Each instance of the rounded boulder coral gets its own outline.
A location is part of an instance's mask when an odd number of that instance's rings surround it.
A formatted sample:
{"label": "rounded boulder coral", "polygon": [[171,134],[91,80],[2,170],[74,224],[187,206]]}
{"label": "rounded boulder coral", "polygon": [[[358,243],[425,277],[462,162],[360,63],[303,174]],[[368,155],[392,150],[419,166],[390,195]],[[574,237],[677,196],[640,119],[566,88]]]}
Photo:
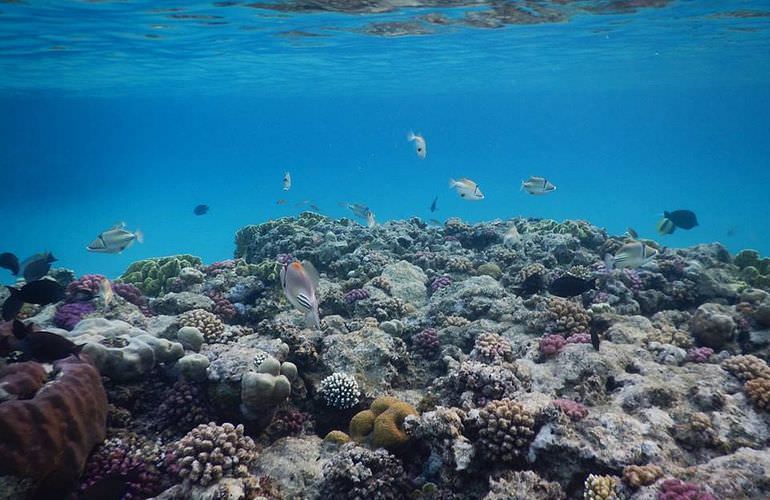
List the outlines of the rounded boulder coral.
{"label": "rounded boulder coral", "polygon": [[401,450],[408,443],[409,438],[403,427],[404,419],[410,415],[417,415],[417,411],[410,405],[393,397],[384,396],[374,400],[369,409],[358,413],[350,421],[349,432],[352,439],[360,443],[366,442],[375,448],[385,448],[391,451]]}
{"label": "rounded boulder coral", "polygon": [[470,354],[472,359],[486,363],[499,363],[505,361],[510,361],[514,358],[511,344],[504,338],[498,334],[492,333],[482,333],[476,339],[473,349]]}
{"label": "rounded boulder coral", "polygon": [[257,457],[256,445],[250,437],[244,435],[244,425],[235,426],[229,423],[219,425],[211,422],[196,427],[181,439],[171,445],[168,459],[172,469],[186,482],[195,483],[205,486],[225,477],[248,477],[248,467]]}

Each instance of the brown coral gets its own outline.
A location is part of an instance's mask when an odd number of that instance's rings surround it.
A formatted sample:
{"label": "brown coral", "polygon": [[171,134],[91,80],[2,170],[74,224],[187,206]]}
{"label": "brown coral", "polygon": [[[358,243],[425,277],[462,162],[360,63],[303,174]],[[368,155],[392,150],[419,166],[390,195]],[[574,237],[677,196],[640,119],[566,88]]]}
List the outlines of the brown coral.
{"label": "brown coral", "polygon": [[555,333],[559,333],[568,335],[578,333],[582,333],[588,331],[590,319],[590,315],[579,303],[557,297],[550,297],[547,302],[546,308],[551,324],[550,330]]}
{"label": "brown coral", "polygon": [[469,324],[471,322],[462,316],[450,315],[444,318],[444,326],[448,326],[463,327]]}
{"label": "brown coral", "polygon": [[470,354],[472,359],[487,363],[497,363],[505,361],[512,361],[513,357],[512,347],[508,340],[498,334],[492,333],[481,333],[476,339],[473,349]]}
{"label": "brown coral", "polygon": [[95,446],[104,440],[106,431],[107,397],[98,372],[86,359],[72,356],[53,364],[59,372],[54,380],[43,387],[32,399],[0,402],[0,475],[4,474],[32,478],[39,484],[38,494],[49,493],[68,487],[81,473],[88,455]]}
{"label": "brown coral", "polygon": [[765,361],[753,355],[740,355],[733,356],[723,362],[722,367],[744,382],[758,378],[770,379],[770,368]]}
{"label": "brown coral", "polygon": [[744,386],[744,390],[755,406],[766,411],[770,411],[770,379],[764,378],[754,378],[746,382]]}
{"label": "brown coral", "polygon": [[193,309],[182,314],[178,317],[178,321],[181,326],[191,326],[199,329],[204,335],[206,342],[216,342],[220,340],[225,330],[225,325],[217,316],[210,312],[200,309]]}
{"label": "brown coral", "polygon": [[526,450],[534,435],[534,428],[535,422],[534,415],[519,403],[507,398],[500,400],[494,400],[470,416],[469,426],[477,431],[478,437],[476,445],[480,454],[490,462],[510,462],[516,459]]}
{"label": "brown coral", "polygon": [[392,287],[389,280],[383,276],[376,276],[370,281],[370,285],[380,289],[390,295]]}
{"label": "brown coral", "polygon": [[223,477],[248,477],[248,467],[257,457],[256,445],[250,437],[244,435],[244,425],[235,426],[229,423],[225,423],[220,426],[211,422],[199,425],[177,442],[171,445],[171,461],[178,469],[179,476],[187,482],[197,483],[204,486],[217,481]]}
{"label": "brown coral", "polygon": [[15,399],[30,399],[42,386],[46,378],[46,373],[44,368],[39,363],[33,362],[24,362],[9,365],[0,370],[0,401]]}
{"label": "brown coral", "polygon": [[663,470],[658,465],[646,465],[642,466],[630,465],[623,469],[623,481],[634,488],[638,488],[642,486],[646,486],[654,483],[658,479],[663,476]]}

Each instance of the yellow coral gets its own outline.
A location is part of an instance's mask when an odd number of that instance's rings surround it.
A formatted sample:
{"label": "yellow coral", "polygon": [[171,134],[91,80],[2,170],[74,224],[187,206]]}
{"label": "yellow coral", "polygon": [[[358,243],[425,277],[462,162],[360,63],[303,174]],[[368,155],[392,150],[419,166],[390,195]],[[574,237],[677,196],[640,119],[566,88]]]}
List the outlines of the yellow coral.
{"label": "yellow coral", "polygon": [[337,430],[330,431],[325,437],[323,441],[338,444],[344,444],[351,441],[351,437],[347,434],[341,431]]}
{"label": "yellow coral", "polygon": [[723,368],[724,368],[742,381],[746,381],[758,378],[770,379],[770,368],[764,360],[753,355],[737,355],[729,358],[722,363]]}
{"label": "yellow coral", "polygon": [[355,415],[350,421],[349,432],[352,439],[359,443],[368,442],[375,448],[385,448],[392,451],[400,449],[409,441],[409,437],[405,432],[403,428],[404,419],[409,415],[417,415],[417,411],[409,404],[389,396],[383,396],[375,400],[371,405],[369,410],[365,410]]}
{"label": "yellow coral", "polygon": [[619,498],[615,492],[616,480],[613,476],[605,476],[590,474],[584,484],[584,500],[611,500]]}
{"label": "yellow coral", "polygon": [[642,486],[646,486],[654,483],[659,478],[663,476],[663,470],[658,465],[647,465],[643,466],[631,465],[624,468],[623,473],[623,480],[628,484],[634,488],[638,488]]}

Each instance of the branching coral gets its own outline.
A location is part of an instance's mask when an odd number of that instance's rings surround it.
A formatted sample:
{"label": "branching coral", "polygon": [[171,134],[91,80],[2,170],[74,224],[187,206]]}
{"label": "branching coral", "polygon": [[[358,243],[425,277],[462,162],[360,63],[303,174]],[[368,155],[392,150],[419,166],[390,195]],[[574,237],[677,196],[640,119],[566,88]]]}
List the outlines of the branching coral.
{"label": "branching coral", "polygon": [[220,425],[211,422],[196,427],[181,439],[170,446],[168,458],[171,467],[184,481],[198,484],[205,486],[224,477],[248,477],[248,467],[257,457],[256,445],[250,437],[244,435],[244,425],[233,426],[230,422]]}
{"label": "branching coral", "polygon": [[204,335],[206,342],[213,343],[223,340],[223,334],[225,331],[225,326],[223,322],[212,313],[201,309],[194,309],[183,313],[178,317],[178,321],[181,326],[191,326],[196,328],[201,331]]}
{"label": "branching coral", "polygon": [[756,407],[770,412],[770,379],[762,378],[756,378],[747,381],[744,386],[744,390],[746,394]]}
{"label": "branching coral", "polygon": [[512,347],[509,341],[498,334],[492,333],[482,333],[476,339],[473,349],[470,354],[471,358],[478,361],[488,363],[498,363],[506,361],[512,361],[513,358]]}
{"label": "branching coral", "polygon": [[349,442],[324,465],[323,472],[324,480],[320,487],[320,498],[347,500],[374,499],[391,499],[408,498],[413,489],[399,460],[385,450],[381,449],[372,451]]}
{"label": "branching coral", "polygon": [[588,409],[582,404],[573,400],[563,399],[557,399],[551,402],[554,406],[560,410],[572,420],[576,421],[581,420],[588,415]]}
{"label": "branching coral", "polygon": [[613,476],[606,476],[590,474],[587,478],[584,484],[584,494],[583,498],[586,500],[610,500],[619,498],[615,490],[617,482]]}
{"label": "branching coral", "polygon": [[535,420],[533,414],[524,408],[521,404],[510,399],[493,400],[482,408],[471,412],[467,424],[477,437],[475,444],[480,454],[487,460],[493,463],[514,461],[524,453],[534,437],[534,430]]}
{"label": "branching coral", "polygon": [[435,358],[438,355],[440,347],[440,342],[437,329],[432,328],[428,328],[416,333],[412,337],[412,344],[417,352],[429,359]]}
{"label": "branching coral", "polygon": [[742,381],[746,381],[758,378],[770,379],[770,368],[765,361],[753,355],[740,355],[730,357],[721,364],[724,368]]}
{"label": "branching coral", "polygon": [[707,492],[701,487],[695,484],[675,479],[669,479],[664,481],[660,486],[658,496],[658,500],[716,500],[711,494]]}
{"label": "branching coral", "polygon": [[336,372],[322,380],[319,389],[319,391],[329,407],[341,409],[351,408],[357,405],[360,399],[361,394],[355,378],[351,375],[339,372]]}

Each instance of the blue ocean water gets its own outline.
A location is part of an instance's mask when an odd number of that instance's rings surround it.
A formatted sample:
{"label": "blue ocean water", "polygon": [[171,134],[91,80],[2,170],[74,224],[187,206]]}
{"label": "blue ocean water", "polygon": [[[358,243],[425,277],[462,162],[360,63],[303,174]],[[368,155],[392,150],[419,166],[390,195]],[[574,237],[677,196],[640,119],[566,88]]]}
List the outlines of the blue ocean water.
{"label": "blue ocean water", "polygon": [[[271,1],[255,7],[239,2],[96,2],[0,3],[0,211],[2,223],[0,249],[23,256],[50,249],[64,267],[116,277],[134,260],[187,252],[211,262],[232,257],[234,231],[245,225],[298,213],[312,203],[332,218],[351,215],[339,202],[359,202],[371,207],[379,222],[412,216],[475,221],[518,216],[587,220],[618,234],[630,227],[673,248],[718,240],[734,251],[749,247],[770,255],[770,140],[770,1],[437,1]],[[117,255],[92,254],[84,247],[119,220],[144,233],[146,240]],[[668,236],[656,235],[655,226],[663,211],[683,208],[697,212],[700,226]],[[481,202],[464,201],[448,188],[449,178],[473,178],[487,197]],[[558,189],[539,198],[520,191],[521,180],[533,175],[546,176]],[[427,139],[427,158],[420,161],[406,137],[411,129]],[[293,187],[284,193],[281,180],[286,170],[292,173]],[[212,208],[207,215],[195,216],[192,209],[203,202]],[[0,281],[14,280],[0,269]],[[428,210],[436,195],[438,211]]]}

